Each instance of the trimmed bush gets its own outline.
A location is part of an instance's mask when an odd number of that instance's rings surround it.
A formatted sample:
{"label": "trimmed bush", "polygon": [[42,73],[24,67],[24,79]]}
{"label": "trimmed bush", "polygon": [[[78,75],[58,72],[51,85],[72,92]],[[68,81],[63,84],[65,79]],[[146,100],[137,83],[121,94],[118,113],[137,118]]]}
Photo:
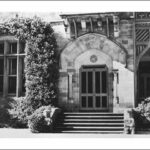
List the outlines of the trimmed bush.
{"label": "trimmed bush", "polygon": [[135,124],[136,128],[150,128],[150,97],[147,98],[138,105],[138,107],[133,109],[134,118],[135,120]]}
{"label": "trimmed bush", "polygon": [[46,117],[44,115],[44,111],[47,110],[51,110],[51,106],[43,106],[41,107],[34,112],[29,118],[28,125],[31,131],[31,132],[36,133],[41,132],[45,133],[48,132],[52,132],[52,123],[50,119],[49,120],[47,119],[46,121]]}
{"label": "trimmed bush", "polygon": [[29,106],[31,105],[28,105],[25,99],[25,97],[18,97],[20,98],[14,97],[14,99],[11,103],[10,106],[11,104],[11,109],[9,109],[9,113],[11,116],[11,126],[17,128],[26,128],[27,126],[28,120],[28,116],[32,115],[31,114],[32,111],[33,113],[32,107]]}
{"label": "trimmed bush", "polygon": [[11,124],[11,117],[9,113],[9,110],[11,107],[10,103],[14,100],[10,98],[6,98],[6,99],[1,97],[0,100],[0,128],[7,127],[9,127]]}

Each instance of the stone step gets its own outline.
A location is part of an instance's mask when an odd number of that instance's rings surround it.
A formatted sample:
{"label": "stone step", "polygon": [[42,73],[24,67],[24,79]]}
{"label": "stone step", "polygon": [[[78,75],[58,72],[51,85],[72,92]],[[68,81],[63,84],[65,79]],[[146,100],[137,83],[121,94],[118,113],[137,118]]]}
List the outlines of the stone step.
{"label": "stone step", "polygon": [[125,121],[122,119],[92,119],[88,118],[87,120],[87,118],[83,119],[78,119],[74,118],[76,119],[62,119],[63,122],[89,122],[87,123],[91,122],[95,122],[100,123],[100,122],[111,123],[115,122],[119,123],[123,123]]}
{"label": "stone step", "polygon": [[60,119],[55,129],[57,131],[55,132],[64,133],[103,133],[116,134],[120,133],[120,134],[124,132],[124,115],[122,114],[104,113],[98,112],[65,112]]}
{"label": "stone step", "polygon": [[69,125],[74,126],[82,126],[80,125],[85,126],[124,126],[124,124],[122,123],[96,123],[98,122],[94,123],[90,123],[92,122],[87,123],[83,122],[85,123],[81,122],[82,123],[78,122],[74,122],[76,123],[71,122],[65,123],[67,122],[63,122],[63,123],[59,125],[69,126],[67,125],[71,126]]}
{"label": "stone step", "polygon": [[124,117],[122,116],[94,116],[96,115],[92,116],[88,115],[81,116],[67,115],[69,116],[64,116],[64,118],[73,118],[71,119],[76,118],[85,118],[96,119],[94,118],[105,119],[103,118],[110,119],[110,118],[113,119],[111,118],[116,119],[124,119]]}
{"label": "stone step", "polygon": [[56,129],[64,129],[62,130],[67,129],[65,130],[70,129],[75,129],[80,130],[78,129],[87,130],[93,130],[97,129],[104,130],[122,130],[125,128],[123,127],[112,127],[114,126],[109,127],[103,126],[105,127],[96,126],[92,127],[94,126],[64,126],[66,127],[61,126],[57,126]]}
{"label": "stone step", "polygon": [[100,130],[91,131],[79,130],[81,131],[75,130],[66,130],[68,131],[61,130],[63,131],[58,131],[58,133],[70,133],[83,134],[122,134],[125,132],[121,131],[98,131]]}
{"label": "stone step", "polygon": [[119,113],[108,113],[94,112],[66,112],[65,111],[64,116],[71,115],[78,115],[76,116],[80,115],[84,115],[89,116],[87,115],[94,116],[92,115],[106,116],[123,116],[123,114]]}

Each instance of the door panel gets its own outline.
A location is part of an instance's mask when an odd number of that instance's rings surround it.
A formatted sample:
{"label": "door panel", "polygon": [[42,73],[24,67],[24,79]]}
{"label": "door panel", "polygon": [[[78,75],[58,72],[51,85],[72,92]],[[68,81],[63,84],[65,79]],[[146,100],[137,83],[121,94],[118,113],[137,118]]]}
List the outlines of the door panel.
{"label": "door panel", "polygon": [[87,82],[86,79],[87,75],[86,77],[86,72],[82,72],[81,78],[82,84],[82,93],[86,93],[86,89],[87,85],[86,86]]}
{"label": "door panel", "polygon": [[107,91],[107,77],[106,79],[107,75],[106,77],[106,71],[103,71],[102,74],[102,93],[106,93]]}
{"label": "door panel", "polygon": [[91,68],[85,67],[87,68],[81,68],[80,73],[80,106],[82,110],[101,110],[108,109],[108,102],[107,77],[107,68],[89,67]]}
{"label": "door panel", "polygon": [[95,106],[96,108],[100,108],[101,106],[101,97],[100,96],[96,96]]}
{"label": "door panel", "polygon": [[99,93],[100,93],[100,73],[101,72],[97,71],[95,73],[95,89],[96,91],[94,92]]}
{"label": "door panel", "polygon": [[91,71],[89,72],[88,73],[88,79],[87,77],[88,81],[87,79],[88,85],[88,93],[93,93],[93,72]]}

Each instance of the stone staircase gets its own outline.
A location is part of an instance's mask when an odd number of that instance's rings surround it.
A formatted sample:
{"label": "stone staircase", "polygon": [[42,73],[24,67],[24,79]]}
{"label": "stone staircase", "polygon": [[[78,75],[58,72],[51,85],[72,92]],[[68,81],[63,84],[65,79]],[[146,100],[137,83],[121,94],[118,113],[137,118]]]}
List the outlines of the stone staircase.
{"label": "stone staircase", "polygon": [[122,114],[111,113],[91,112],[65,112],[59,119],[57,124],[55,128],[55,132],[58,133],[88,133],[113,134],[123,134],[124,130],[124,115]]}

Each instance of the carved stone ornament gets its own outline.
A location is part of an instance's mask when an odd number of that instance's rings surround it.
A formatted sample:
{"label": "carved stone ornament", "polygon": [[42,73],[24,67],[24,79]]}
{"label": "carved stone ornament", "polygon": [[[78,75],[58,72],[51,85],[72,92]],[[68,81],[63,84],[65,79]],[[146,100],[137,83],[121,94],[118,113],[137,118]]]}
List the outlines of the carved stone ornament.
{"label": "carved stone ornament", "polygon": [[95,63],[97,60],[98,59],[96,55],[92,55],[90,58],[90,61],[93,63]]}

